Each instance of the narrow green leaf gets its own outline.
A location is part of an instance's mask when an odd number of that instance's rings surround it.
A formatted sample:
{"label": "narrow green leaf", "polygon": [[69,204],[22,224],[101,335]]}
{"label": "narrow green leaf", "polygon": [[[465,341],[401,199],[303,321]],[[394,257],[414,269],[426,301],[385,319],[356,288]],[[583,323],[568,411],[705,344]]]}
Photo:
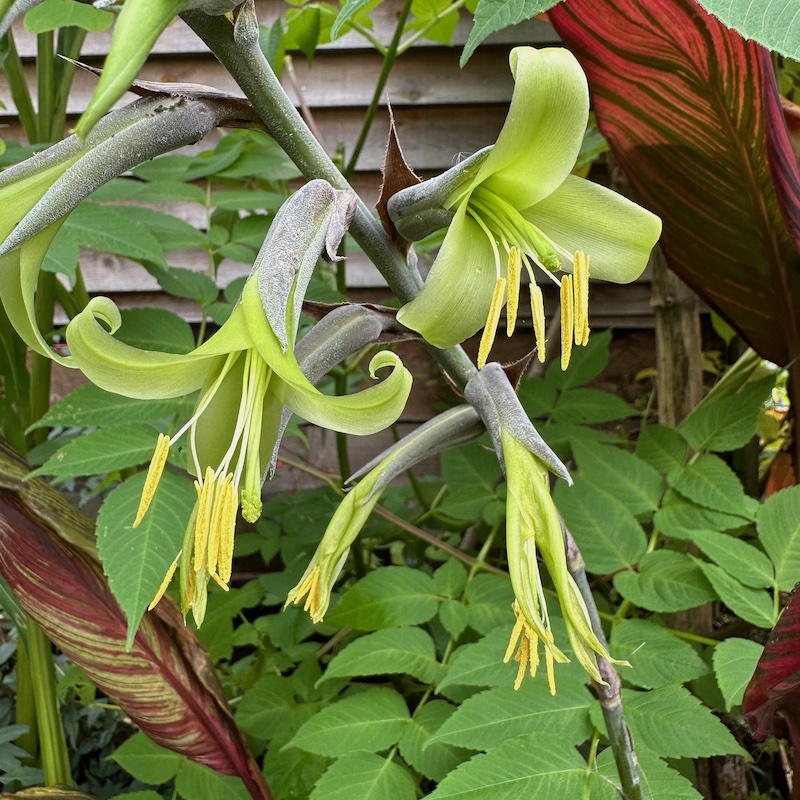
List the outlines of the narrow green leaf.
{"label": "narrow green leaf", "polygon": [[344,25],[361,9],[373,2],[373,0],[347,0],[343,3],[341,11],[338,14],[333,24],[331,31],[331,39],[336,39],[340,34]]}
{"label": "narrow green leaf", "polygon": [[220,292],[215,282],[207,275],[184,268],[178,267],[168,267],[164,269],[150,269],[151,274],[155,277],[162,289],[166,292],[177,297],[183,297],[193,300],[203,306],[216,300]]}
{"label": "narrow green leaf", "polygon": [[761,628],[771,629],[777,620],[777,610],[769,593],[762,589],[755,589],[745,586],[717,565],[704,562],[699,559],[694,558],[695,563],[699,566],[721,599],[733,612],[746,621]]}
{"label": "narrow green leaf", "polygon": [[562,393],[554,406],[552,413],[553,419],[558,422],[573,422],[583,424],[594,424],[624,419],[639,414],[634,408],[615,395],[601,390],[586,388],[573,388]]}
{"label": "narrow green leaf", "polygon": [[636,455],[647,462],[660,473],[667,475],[682,468],[685,464],[689,449],[689,444],[677,430],[657,424],[650,424],[642,427],[637,443]]}
{"label": "narrow green leaf", "polygon": [[753,641],[739,638],[730,638],[721,642],[714,648],[713,663],[718,685],[725,699],[725,710],[729,711],[742,703],[745,690],[753,676],[758,662],[764,649],[763,645]]}
{"label": "narrow green leaf", "polygon": [[203,233],[178,217],[150,208],[132,205],[127,205],[114,208],[127,218],[144,227],[156,238],[164,252],[172,252],[178,250],[196,247],[201,248],[207,245],[207,239]]}
{"label": "narrow green leaf", "polygon": [[272,192],[242,189],[244,190],[219,190],[211,193],[211,205],[217,208],[227,209],[236,211],[243,210],[276,212],[286,199],[286,195],[278,192]]}
{"label": "narrow green leaf", "polygon": [[752,588],[769,588],[773,586],[774,580],[773,566],[765,554],[754,546],[731,535],[714,531],[692,531],[691,538],[700,549],[706,555],[743,584]]}
{"label": "narrow green leaf", "polygon": [[[174,180],[156,180],[151,182],[129,178],[115,178],[96,190],[89,199],[95,202],[111,202],[119,200],[160,203],[165,202],[192,202],[205,205],[206,199],[204,191],[198,186]],[[151,165],[160,160],[155,158]]]}
{"label": "narrow green leaf", "polygon": [[166,782],[175,776],[185,758],[156,744],[141,732],[136,732],[114,751],[110,757],[119,764],[136,779],[148,784],[156,785]]}
{"label": "narrow green leaf", "polygon": [[424,683],[436,683],[446,668],[437,660],[435,644],[428,633],[417,627],[384,629],[361,637],[350,643],[333,658],[326,668],[323,681],[331,678],[403,673],[414,676]]}
{"label": "narrow green leaf", "polygon": [[593,334],[590,338],[588,345],[574,349],[572,355],[568,369],[563,371],[558,363],[552,361],[546,372],[545,381],[548,385],[556,387],[563,392],[573,387],[585,385],[602,373],[608,363],[610,355],[610,346],[612,335],[611,328],[597,334]]}
{"label": "narrow green leaf", "polygon": [[391,566],[369,573],[346,591],[339,603],[327,616],[327,620],[333,624],[352,627],[361,630],[375,630],[422,623],[432,618],[438,609],[439,599],[430,576],[412,568]]}
{"label": "narrow green leaf", "polygon": [[[668,765],[649,749],[637,743],[636,754],[642,774],[643,800],[703,800],[702,796],[692,785],[688,779]],[[599,772],[617,785],[620,785],[612,748],[607,748],[598,757],[596,763]]]}
{"label": "narrow green leaf", "polygon": [[512,661],[504,663],[502,659],[508,644],[511,628],[509,619],[509,626],[496,628],[477,642],[464,645],[456,650],[446,676],[437,684],[437,689],[441,691],[448,686],[479,686],[484,687],[512,685],[517,673],[518,665]]}
{"label": "narrow green leaf", "polygon": [[71,0],[46,0],[26,13],[24,23],[27,30],[32,33],[37,34],[55,30],[62,27],[77,27],[88,31],[99,32],[107,30],[112,24],[115,16],[110,12],[95,8],[90,5]]}
{"label": "narrow green leaf", "polygon": [[706,453],[681,470],[674,473],[669,480],[670,486],[681,494],[698,505],[715,510],[741,516],[749,520],[754,520],[759,505],[757,500],[745,495],[741,482],[732,469],[717,456]]}
{"label": "narrow green leaf", "polygon": [[485,574],[478,574],[467,586],[465,600],[468,610],[470,626],[480,633],[485,634],[491,633],[499,626],[507,626],[509,636],[514,623],[513,613],[511,611],[514,596],[510,581],[502,576]]}
{"label": "narrow green leaf", "polygon": [[97,528],[98,550],[111,588],[128,619],[128,635],[126,646],[130,647],[142,615],[155,596],[170,566],[180,550],[187,522],[197,498],[191,480],[165,470],[146,516],[137,528],[132,527],[140,500],[146,476],[145,472],[138,473],[118,486],[107,495],[98,514]]}
{"label": "narrow green leaf", "polygon": [[223,774],[201,764],[187,760],[181,767],[176,777],[175,785],[181,796],[187,800],[251,800],[252,796],[245,787],[241,779]]}
{"label": "narrow green leaf", "polygon": [[768,498],[761,507],[758,514],[757,527],[760,539],[775,568],[778,586],[781,591],[791,591],[800,576],[800,486],[793,486],[777,493]]}
{"label": "narrow green leaf", "polygon": [[371,688],[363,692],[347,697],[324,708],[303,724],[286,747],[296,747],[320,755],[336,757],[361,750],[373,753],[387,749],[398,742],[409,721],[409,712],[403,696],[391,689]]}
{"label": "narrow green leaf", "polygon": [[665,493],[661,507],[654,516],[653,523],[665,536],[681,539],[690,539],[695,531],[711,530],[722,531],[739,528],[748,524],[748,520],[742,517],[698,506],[674,490],[670,489]]}
{"label": "narrow green leaf", "polygon": [[442,454],[442,477],[452,493],[461,489],[466,489],[488,495],[494,495],[496,485],[503,476],[496,456],[493,451],[476,443],[473,443],[453,450],[449,450]]}
{"label": "narrow green leaf", "polygon": [[695,607],[716,598],[716,594],[708,582],[700,568],[687,555],[675,552],[662,550],[648,553],[639,561],[639,572],[625,571],[614,576],[614,586],[624,597],[638,606],[653,611],[669,612]]}
{"label": "narrow green leaf", "polygon": [[632,669],[622,670],[622,676],[633,685],[649,689],[656,688],[672,683],[683,683],[706,674],[710,670],[694,647],[676,637],[659,625],[643,620],[624,620],[613,629],[610,644],[610,650],[614,657],[629,661]]}
{"label": "narrow green leaf", "polygon": [[393,800],[416,800],[417,794],[415,783],[407,771],[390,759],[385,759],[370,753],[359,752],[347,754],[333,763],[317,783],[308,800],[376,800],[385,798]]}

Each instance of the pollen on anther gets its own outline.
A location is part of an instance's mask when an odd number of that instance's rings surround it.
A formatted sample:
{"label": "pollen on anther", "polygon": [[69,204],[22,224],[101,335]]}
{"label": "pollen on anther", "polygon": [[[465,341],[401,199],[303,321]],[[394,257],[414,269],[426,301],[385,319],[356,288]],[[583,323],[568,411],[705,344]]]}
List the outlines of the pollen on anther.
{"label": "pollen on anther", "polygon": [[574,309],[573,286],[572,276],[567,275],[562,278],[561,285],[560,299],[561,303],[561,366],[562,370],[566,370],[569,364],[570,360],[574,331]]}
{"label": "pollen on anther", "polygon": [[207,563],[208,541],[211,523],[211,518],[214,484],[214,476],[212,468],[208,466],[199,494],[197,515],[195,525],[193,569],[196,573],[203,570]]}
{"label": "pollen on anther", "polygon": [[137,528],[149,507],[160,481],[166,462],[170,445],[170,438],[164,434],[159,434],[153,456],[149,466],[136,516],[132,527]]}
{"label": "pollen on anther", "polygon": [[539,362],[544,363],[546,358],[546,343],[545,322],[543,298],[541,289],[536,283],[530,283],[530,294],[535,343],[537,348],[537,355]]}
{"label": "pollen on anther", "polygon": [[149,611],[154,609],[164,595],[173,577],[179,562],[181,555],[180,551],[177,556],[170,566],[162,582],[153,599],[149,605],[147,610]]}
{"label": "pollen on anther", "polygon": [[518,247],[512,246],[509,251],[508,257],[507,274],[508,295],[507,300],[507,321],[506,326],[507,332],[507,336],[511,337],[515,329],[518,314],[518,310],[520,286],[520,253]]}
{"label": "pollen on anther", "polygon": [[506,284],[506,278],[501,277],[497,279],[486,324],[482,336],[479,348],[478,361],[478,368],[481,369],[485,365],[496,335],[496,332],[505,296]]}
{"label": "pollen on anther", "polygon": [[574,345],[587,345],[589,335],[588,314],[588,297],[589,257],[580,251],[575,251],[573,272],[574,280]]}

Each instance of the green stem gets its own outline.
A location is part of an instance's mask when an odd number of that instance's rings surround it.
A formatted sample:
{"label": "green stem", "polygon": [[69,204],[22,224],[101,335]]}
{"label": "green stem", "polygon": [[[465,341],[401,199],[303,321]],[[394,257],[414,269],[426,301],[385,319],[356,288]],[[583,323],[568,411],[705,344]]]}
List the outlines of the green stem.
{"label": "green stem", "polygon": [[38,95],[38,113],[37,142],[48,142],[53,121],[56,89],[55,84],[55,65],[54,38],[53,31],[37,34],[37,73]]}
{"label": "green stem", "polygon": [[25,642],[20,636],[17,643],[16,666],[15,718],[16,724],[27,725],[28,731],[20,736],[15,743],[30,754],[34,763],[38,752],[38,732],[33,680],[30,660]]}
{"label": "green stem", "polygon": [[[50,130],[50,140],[55,141],[63,137],[66,124],[66,118],[67,104],[76,68],[75,64],[60,58],[55,62],[55,99]],[[87,31],[76,27],[67,27],[59,30],[57,52],[74,61],[79,57]]]}
{"label": "green stem", "polygon": [[[48,357],[33,353],[31,363],[31,420],[35,422],[43,416],[49,408],[51,384],[52,360]],[[35,301],[35,318],[40,330],[44,331],[46,335],[52,330],[56,290],[55,291],[56,277],[54,273],[46,272],[40,272]],[[33,432],[32,437],[33,442],[38,444],[46,438],[47,430],[43,428]]]}
{"label": "green stem", "polygon": [[406,39],[398,49],[398,55],[402,55],[405,52],[445,17],[452,13],[456,12],[465,5],[466,0],[457,0],[447,8],[437,13],[423,26],[417,31]]}
{"label": "green stem", "polygon": [[29,142],[33,143],[37,141],[37,121],[30,93],[25,77],[22,63],[15,45],[13,34],[10,30],[7,34],[9,49],[3,68],[9,85],[10,93]]}
{"label": "green stem", "polygon": [[[225,17],[214,17],[199,11],[184,12],[183,18],[209,47],[249,98],[271,135],[285,151],[307,178],[323,178],[337,189],[351,189],[347,182],[309,130],[287,96],[261,51],[258,42],[258,26],[251,0],[247,0],[240,8],[235,37],[233,28]],[[419,292],[423,283],[417,270],[410,268],[401,252],[395,247],[365,204],[359,198],[350,231],[365,253],[380,270],[393,292],[402,303],[409,303]],[[437,361],[457,385],[463,386],[476,372],[475,366],[460,346],[443,350],[433,349]]]}
{"label": "green stem", "polygon": [[398,55],[398,50],[405,25],[411,10],[412,0],[406,0],[397,20],[393,36],[385,55],[381,71],[357,141],[355,145],[351,156],[344,171],[344,175],[347,180],[351,180],[355,172],[356,166],[375,118],[385,86]]}
{"label": "green stem", "polygon": [[71,771],[62,723],[57,702],[54,670],[51,644],[45,633],[33,620],[29,620],[28,635],[30,646],[29,652],[40,744],[41,765],[44,772],[45,786],[72,785]]}
{"label": "green stem", "polygon": [[[621,681],[614,667],[607,659],[597,656],[597,662],[600,673],[605,683],[593,682],[599,700],[625,800],[643,800],[643,795],[640,771],[631,735],[624,718],[621,696]],[[607,649],[607,642],[600,618],[588,580],[583,559],[578,547],[562,520],[562,528],[565,538],[568,567],[586,605],[588,611],[592,629],[602,645]]]}
{"label": "green stem", "polygon": [[385,56],[387,49],[369,30],[358,24],[351,21],[349,24],[351,29],[364,38],[381,56]]}

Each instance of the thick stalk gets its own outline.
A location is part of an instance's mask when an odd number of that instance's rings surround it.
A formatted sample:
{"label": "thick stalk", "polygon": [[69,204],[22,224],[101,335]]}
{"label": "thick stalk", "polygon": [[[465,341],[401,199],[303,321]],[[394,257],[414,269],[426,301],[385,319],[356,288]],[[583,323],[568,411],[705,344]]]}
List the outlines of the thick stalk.
{"label": "thick stalk", "polygon": [[[37,421],[49,408],[51,383],[52,359],[33,352],[31,364],[31,421]],[[40,329],[47,335],[52,328],[55,304],[55,289],[56,277],[54,273],[46,272],[41,272],[38,283],[35,301],[35,311],[36,321]],[[32,433],[32,440],[35,445],[46,439],[46,429],[40,429]]]}
{"label": "thick stalk", "polygon": [[8,31],[7,36],[9,49],[3,67],[9,86],[11,96],[17,109],[17,113],[22,124],[29,142],[33,143],[37,141],[37,121],[28,86],[26,82],[21,60],[16,49],[12,31]]}
{"label": "thick stalk", "polygon": [[[598,656],[597,661],[599,670],[606,684],[592,682],[597,693],[618,772],[625,800],[643,800],[643,794],[639,766],[630,732],[624,718],[621,696],[621,681],[612,664],[607,660]],[[584,562],[578,547],[562,520],[562,529],[564,533],[569,571],[576,583],[587,607],[592,628],[599,641],[607,648],[607,643],[598,612],[586,574]]]}
{"label": "thick stalk", "polygon": [[[236,41],[233,28],[225,17],[213,17],[198,11],[184,12],[184,19],[208,46],[240,86],[260,116],[267,130],[292,159],[307,178],[323,178],[340,190],[351,187],[310,132],[284,91],[260,49],[258,42],[258,26],[252,4],[249,0],[240,7]],[[392,243],[364,203],[359,198],[351,230],[352,234],[363,250],[381,272],[392,290],[401,302],[408,303],[417,295],[423,283],[415,267],[409,266],[403,256]],[[461,347],[435,351],[436,360],[456,383],[463,386],[475,373],[475,367]]]}
{"label": "thick stalk", "polygon": [[37,142],[45,142],[49,140],[55,104],[55,66],[54,37],[52,30],[37,35],[37,73],[38,95],[38,113]]}
{"label": "thick stalk", "polygon": [[29,763],[35,763],[38,749],[38,731],[33,677],[27,647],[20,635],[17,642],[16,663],[15,720],[17,724],[28,726],[28,731],[20,736],[15,743],[29,754],[33,760]]}
{"label": "thick stalk", "polygon": [[[67,104],[76,68],[74,63],[58,58],[55,65],[55,92],[53,112],[50,129],[50,140],[56,141],[64,137]],[[78,59],[87,31],[76,27],[67,27],[59,30],[57,52],[74,61]]]}

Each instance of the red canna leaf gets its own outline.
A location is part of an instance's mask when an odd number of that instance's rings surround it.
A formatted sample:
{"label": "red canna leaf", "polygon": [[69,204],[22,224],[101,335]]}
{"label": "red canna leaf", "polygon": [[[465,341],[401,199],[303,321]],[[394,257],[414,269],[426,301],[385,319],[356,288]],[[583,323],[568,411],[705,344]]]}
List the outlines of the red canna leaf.
{"label": "red canna leaf", "polygon": [[[0,489],[0,572],[15,592],[26,612],[41,625],[53,642],[85,672],[156,743],[227,775],[240,776],[255,800],[271,800],[271,794],[241,732],[227,708],[207,654],[190,629],[185,626],[176,605],[165,597],[154,612],[145,614],[130,651],[125,650],[127,620],[111,592],[99,565],[88,552],[61,538],[34,510],[40,497],[42,507],[53,509],[55,491],[42,481],[30,481],[24,500],[6,489]],[[88,539],[93,525],[86,517],[83,524]],[[9,460],[3,448],[2,467]],[[0,485],[11,483],[4,475]],[[72,526],[77,526],[73,511]]]}
{"label": "red canna leaf", "polygon": [[575,53],[588,75],[598,124],[632,186],[637,200],[664,219],[663,246],[670,266],[713,308],[721,313],[762,356],[783,364],[800,352],[797,305],[800,289],[796,241],[800,241],[800,178],[785,126],[768,52],[719,23],[691,0],[569,0],[550,10],[549,16],[567,46]]}

